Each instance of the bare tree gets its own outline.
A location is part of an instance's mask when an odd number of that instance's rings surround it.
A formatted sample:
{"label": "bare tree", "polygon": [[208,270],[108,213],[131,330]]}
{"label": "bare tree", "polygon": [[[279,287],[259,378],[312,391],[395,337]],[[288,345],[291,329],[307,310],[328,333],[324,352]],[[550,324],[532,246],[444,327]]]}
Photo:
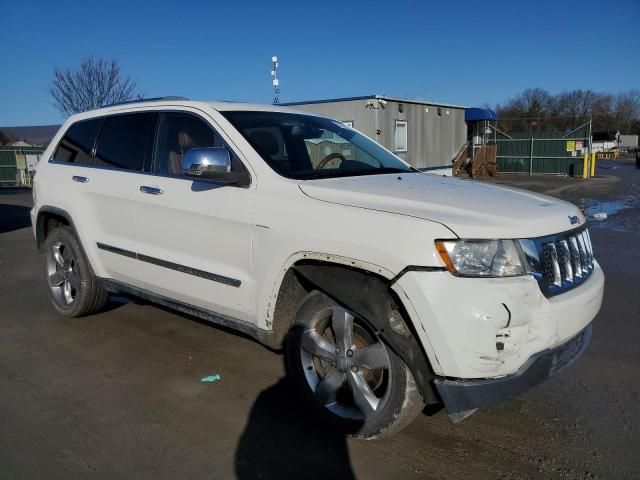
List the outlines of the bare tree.
{"label": "bare tree", "polygon": [[503,105],[497,107],[501,120],[504,120],[503,127],[509,130],[540,130],[542,125],[541,119],[548,117],[553,106],[553,98],[546,90],[539,88],[532,88],[525,90],[514,98],[510,99]]}
{"label": "bare tree", "polygon": [[122,75],[119,63],[115,60],[108,61],[100,58],[89,57],[82,60],[79,69],[75,70],[69,69],[61,70],[57,68],[54,71],[54,77],[50,87],[50,93],[53,98],[53,104],[61,113],[67,116],[106,105],[143,97],[137,91],[136,84],[130,78]]}
{"label": "bare tree", "polygon": [[603,92],[599,93],[589,90],[579,90],[566,91],[556,95],[551,95],[543,89],[536,88],[526,90],[496,107],[500,121],[500,128],[506,131],[525,131],[538,130],[567,132],[592,120],[592,126],[594,130],[620,131],[624,133],[636,133],[640,124],[640,90],[632,90],[615,95]]}
{"label": "bare tree", "polygon": [[626,92],[621,93],[616,96],[613,102],[615,106],[615,111],[612,117],[612,129],[618,130],[624,132],[622,133],[631,131],[634,121],[640,120],[640,90],[631,90]]}

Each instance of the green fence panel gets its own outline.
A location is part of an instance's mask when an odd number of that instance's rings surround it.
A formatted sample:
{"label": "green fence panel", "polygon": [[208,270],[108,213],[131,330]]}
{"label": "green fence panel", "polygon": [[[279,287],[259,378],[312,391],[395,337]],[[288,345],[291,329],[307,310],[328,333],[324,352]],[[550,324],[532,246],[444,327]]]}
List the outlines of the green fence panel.
{"label": "green fence panel", "polygon": [[17,162],[16,155],[40,155],[44,152],[45,148],[41,147],[17,147],[5,146],[0,148],[0,187],[12,187],[22,183],[19,179],[20,175],[17,166]]}
{"label": "green fence panel", "polygon": [[17,175],[16,159],[14,150],[0,150],[0,186],[4,185],[8,185],[12,186],[16,183]]}
{"label": "green fence panel", "polygon": [[584,130],[580,130],[564,135],[559,132],[515,132],[508,135],[496,133],[494,140],[497,145],[497,162],[499,171],[509,173],[562,174],[578,176],[582,174],[583,156],[582,149],[588,145],[588,133]]}

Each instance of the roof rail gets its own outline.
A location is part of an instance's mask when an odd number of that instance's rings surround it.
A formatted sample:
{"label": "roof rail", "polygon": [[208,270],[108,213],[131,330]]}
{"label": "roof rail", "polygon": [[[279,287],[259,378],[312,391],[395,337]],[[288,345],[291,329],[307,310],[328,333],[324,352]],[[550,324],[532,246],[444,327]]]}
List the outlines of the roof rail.
{"label": "roof rail", "polygon": [[190,99],[185,97],[179,96],[162,96],[164,97],[145,98],[125,101],[108,104],[102,105],[100,108],[122,105],[138,103],[142,102],[159,101],[179,101],[177,100],[185,101]]}

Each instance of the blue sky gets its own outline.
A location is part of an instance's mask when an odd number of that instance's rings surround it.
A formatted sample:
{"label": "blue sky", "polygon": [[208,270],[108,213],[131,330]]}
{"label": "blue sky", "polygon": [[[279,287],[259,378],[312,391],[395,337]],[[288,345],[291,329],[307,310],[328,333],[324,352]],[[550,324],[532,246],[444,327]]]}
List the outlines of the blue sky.
{"label": "blue sky", "polygon": [[576,1],[437,1],[399,0],[380,2],[370,0],[346,1],[193,1],[14,1],[0,0],[0,39],[4,56],[0,76],[0,126],[59,123],[64,119],[51,104],[48,88],[55,67],[77,66],[82,58],[90,55],[120,60],[124,71],[134,79],[145,96],[180,95],[195,99],[219,99],[271,103],[273,96],[269,73],[272,54],[280,57],[281,102],[372,94],[417,98],[474,106],[499,102],[529,87],[544,87],[553,93],[576,88],[615,92],[640,87],[640,0]]}

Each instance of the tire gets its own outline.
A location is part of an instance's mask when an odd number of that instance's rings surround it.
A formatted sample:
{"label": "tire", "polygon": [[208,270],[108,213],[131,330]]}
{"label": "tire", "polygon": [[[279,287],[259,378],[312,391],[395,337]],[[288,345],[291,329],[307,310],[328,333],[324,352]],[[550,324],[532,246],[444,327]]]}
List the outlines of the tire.
{"label": "tire", "polygon": [[101,287],[73,231],[68,227],[56,227],[47,237],[45,243],[45,274],[50,298],[56,310],[63,315],[70,317],[78,317],[88,315],[96,312],[103,308],[108,298],[108,294],[105,289]]}
{"label": "tire", "polygon": [[412,375],[405,363],[379,338],[369,323],[342,307],[319,291],[312,291],[300,302],[294,325],[287,336],[285,350],[287,373],[296,389],[313,410],[333,424],[337,430],[346,435],[370,439],[391,435],[409,424],[422,410],[425,404]]}

